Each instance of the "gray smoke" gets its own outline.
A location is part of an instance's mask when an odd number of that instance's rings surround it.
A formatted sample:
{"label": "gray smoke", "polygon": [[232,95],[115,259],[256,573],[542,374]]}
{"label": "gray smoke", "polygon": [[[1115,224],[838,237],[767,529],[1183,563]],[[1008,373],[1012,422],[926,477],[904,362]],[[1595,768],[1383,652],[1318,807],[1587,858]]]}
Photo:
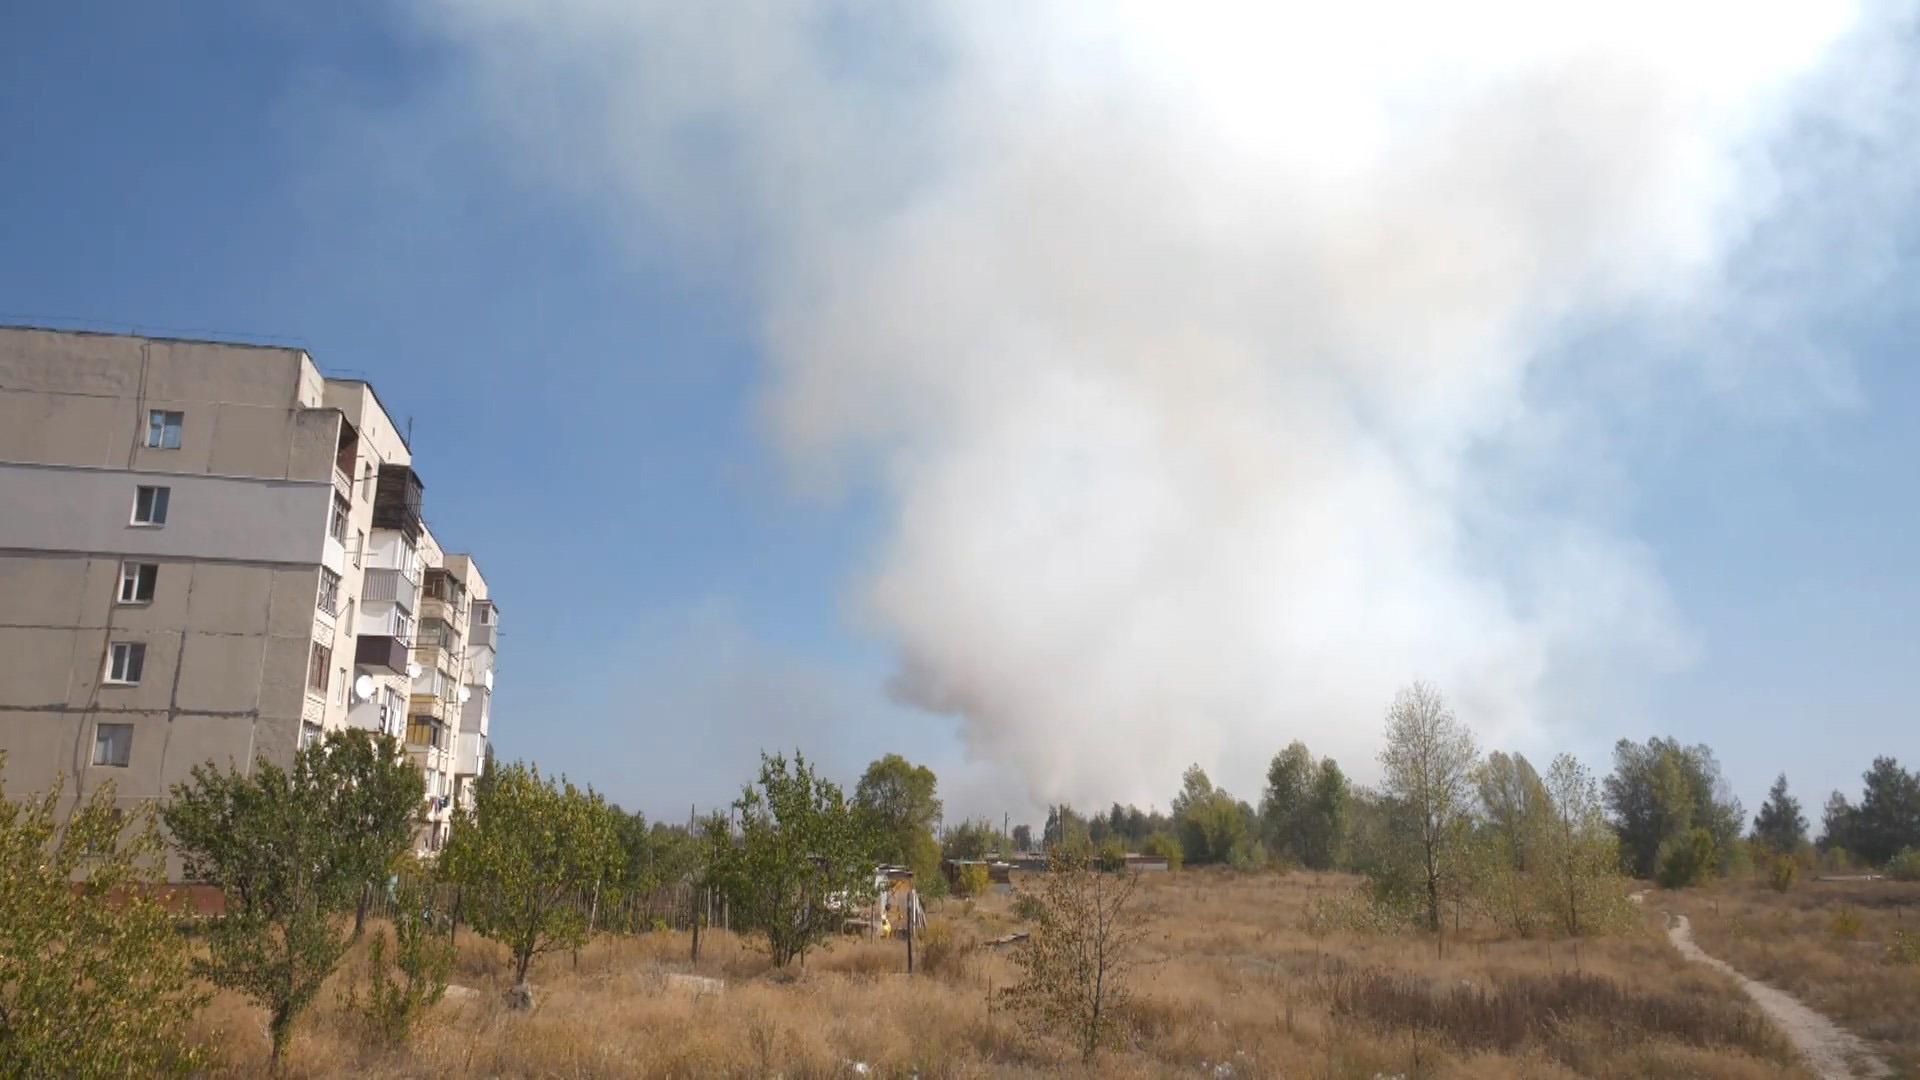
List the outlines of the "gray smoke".
{"label": "gray smoke", "polygon": [[[1747,352],[1734,323],[1754,323],[1778,345],[1793,321],[1778,275],[1755,280],[1740,256],[1771,235],[1795,258],[1802,186],[1874,135],[1865,115],[1901,73],[1873,66],[1891,9],[1811,2],[1341,4],[941,3],[908,17],[879,4],[446,3],[425,8],[421,24],[455,42],[468,66],[458,88],[536,176],[606,207],[640,244],[715,277],[745,276],[763,318],[770,426],[805,484],[878,486],[891,504],[891,530],[855,589],[866,625],[898,648],[897,696],[958,718],[970,752],[1019,773],[1033,799],[1163,801],[1189,760],[1249,794],[1267,755],[1295,736],[1367,774],[1385,701],[1412,676],[1437,682],[1490,743],[1514,746],[1627,706],[1644,675],[1685,663],[1692,647],[1651,558],[1624,528],[1606,421],[1679,384],[1698,394],[1765,385],[1786,399],[1846,390],[1845,369],[1804,348]],[[1847,121],[1821,157],[1785,163],[1773,152],[1809,118]],[[1582,335],[1622,324],[1645,330],[1629,359],[1570,348]]]}

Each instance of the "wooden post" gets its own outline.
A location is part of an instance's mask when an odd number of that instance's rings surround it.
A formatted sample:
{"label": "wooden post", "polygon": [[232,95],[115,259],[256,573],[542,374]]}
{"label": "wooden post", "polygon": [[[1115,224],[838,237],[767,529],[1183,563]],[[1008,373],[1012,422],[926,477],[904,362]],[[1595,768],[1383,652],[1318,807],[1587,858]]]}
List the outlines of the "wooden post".
{"label": "wooden post", "polygon": [[907,973],[911,976],[914,972],[914,932],[912,908],[912,896],[910,892],[907,907],[907,912],[905,921],[906,931],[907,959]]}

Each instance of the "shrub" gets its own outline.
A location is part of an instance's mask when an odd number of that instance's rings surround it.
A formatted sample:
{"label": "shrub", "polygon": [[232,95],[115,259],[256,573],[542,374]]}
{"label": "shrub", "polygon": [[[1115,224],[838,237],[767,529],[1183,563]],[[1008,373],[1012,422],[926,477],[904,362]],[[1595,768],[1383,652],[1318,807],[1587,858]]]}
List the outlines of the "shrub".
{"label": "shrub", "polygon": [[1920,932],[1899,931],[1894,931],[1893,940],[1889,947],[1889,958],[1895,962],[1910,965],[1920,965]]}
{"label": "shrub", "polygon": [[107,783],[81,802],[61,828],[56,822],[62,784],[38,798],[12,799],[0,791],[0,1077],[111,1077],[184,1075],[201,1065],[184,1029],[207,996],[194,985],[187,941],[174,930],[171,914],[147,887],[157,882],[160,843],[149,811],[138,811],[126,822],[115,813],[113,786]]}
{"label": "shrub", "polygon": [[1177,837],[1172,832],[1162,831],[1148,837],[1142,847],[1143,853],[1148,855],[1166,859],[1169,870],[1179,870],[1184,862],[1184,852]]}
{"label": "shrub", "polygon": [[1656,858],[1656,877],[1661,886],[1671,890],[1701,883],[1710,877],[1716,862],[1715,843],[1711,832],[1703,828],[1698,828],[1672,837],[1660,844]]}
{"label": "shrub", "polygon": [[1099,846],[1096,858],[1096,868],[1104,872],[1117,872],[1126,869],[1126,848],[1123,842],[1113,837],[1109,837]]}
{"label": "shrub", "polygon": [[1033,921],[1039,919],[1045,911],[1044,906],[1038,897],[1028,892],[1021,892],[1016,895],[1013,905],[1013,912],[1016,917],[1024,921]]}
{"label": "shrub", "polygon": [[955,875],[953,890],[957,897],[971,897],[984,894],[990,887],[990,876],[987,866],[978,864],[970,864],[959,867]]}
{"label": "shrub", "polygon": [[403,1043],[420,1015],[444,996],[455,949],[450,938],[437,931],[428,891],[416,884],[403,887],[396,898],[392,952],[389,956],[387,934],[376,932],[368,948],[365,965],[366,996],[362,999],[358,985],[350,985],[343,1003],[348,1012],[358,1014],[371,1035],[391,1046]]}
{"label": "shrub", "polygon": [[1090,1061],[1101,1046],[1113,1040],[1119,1030],[1119,1018],[1129,998],[1128,979],[1144,929],[1137,912],[1129,908],[1139,882],[1138,874],[1095,874],[1085,860],[1057,854],[1041,887],[1039,915],[1031,935],[1013,956],[1023,980],[1001,993],[1035,1031],[1064,1031],[1071,1035],[1083,1061]]}
{"label": "shrub", "polygon": [[1852,907],[1842,907],[1835,912],[1829,921],[1829,931],[1837,940],[1850,941],[1857,939],[1862,931],[1863,923],[1858,913]]}
{"label": "shrub", "polygon": [[974,942],[957,935],[950,923],[944,921],[931,924],[916,939],[921,970],[932,975],[956,978],[962,977],[975,946]]}
{"label": "shrub", "polygon": [[1909,882],[1920,881],[1920,849],[1907,849],[1898,854],[1887,864],[1887,875],[1896,881]]}
{"label": "shrub", "polygon": [[1792,856],[1778,855],[1772,858],[1768,865],[1768,883],[1777,892],[1786,892],[1794,885],[1799,875],[1799,864]]}

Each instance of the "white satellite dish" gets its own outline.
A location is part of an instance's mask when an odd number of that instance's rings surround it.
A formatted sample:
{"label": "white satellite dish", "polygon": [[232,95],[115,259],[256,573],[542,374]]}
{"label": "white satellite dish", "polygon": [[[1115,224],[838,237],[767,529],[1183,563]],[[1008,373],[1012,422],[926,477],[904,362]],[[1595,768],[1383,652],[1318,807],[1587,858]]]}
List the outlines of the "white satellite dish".
{"label": "white satellite dish", "polygon": [[458,691],[457,698],[459,703],[464,704],[470,699],[471,692],[469,687],[462,685]]}
{"label": "white satellite dish", "polygon": [[484,673],[483,680],[484,686],[490,691],[494,688],[494,672],[490,669]]}
{"label": "white satellite dish", "polygon": [[409,678],[415,679],[419,678],[423,670],[420,664],[416,662],[409,662],[406,669],[407,674]]}
{"label": "white satellite dish", "polygon": [[370,675],[362,674],[355,679],[352,688],[355,698],[360,701],[370,700],[375,690],[375,683]]}

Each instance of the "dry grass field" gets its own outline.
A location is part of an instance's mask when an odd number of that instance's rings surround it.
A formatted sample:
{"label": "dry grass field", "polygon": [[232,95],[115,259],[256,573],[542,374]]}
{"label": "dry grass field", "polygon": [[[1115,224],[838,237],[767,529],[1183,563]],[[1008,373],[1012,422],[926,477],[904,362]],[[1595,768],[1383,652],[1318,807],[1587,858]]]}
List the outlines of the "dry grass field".
{"label": "dry grass field", "polygon": [[1650,895],[1646,902],[1688,915],[1699,946],[1734,965],[1745,974],[1789,992],[1878,1048],[1899,1076],[1920,1076],[1920,884],[1887,881],[1801,882],[1782,894],[1757,881],[1732,881],[1699,890]]}
{"label": "dry grass field", "polygon": [[[936,929],[920,948],[921,974],[905,976],[902,943],[848,940],[809,956],[802,972],[772,973],[765,959],[726,933],[707,935],[699,973],[725,980],[724,992],[696,997],[667,978],[690,970],[684,933],[596,940],[578,956],[543,956],[533,970],[538,1006],[530,1013],[509,1012],[499,1000],[509,977],[503,950],[463,933],[453,982],[475,990],[437,1005],[407,1046],[387,1051],[366,1040],[331,988],[298,1026],[288,1069],[294,1076],[897,1076],[950,1077],[1055,1074],[1131,1077],[1672,1077],[1755,1078],[1803,1075],[1784,1042],[1725,978],[1681,960],[1662,938],[1656,912],[1628,934],[1580,943],[1501,939],[1466,925],[1437,957],[1430,938],[1311,929],[1313,902],[1343,896],[1355,883],[1335,875],[1242,875],[1192,871],[1149,879],[1137,898],[1149,929],[1123,1042],[1083,1067],[1065,1038],[1026,1031],[994,998],[1016,975],[1006,953],[973,944],[1021,926],[1009,895],[942,903],[931,913]],[[253,1075],[264,1069],[264,1015],[238,997],[222,994],[199,1022],[201,1035],[219,1055],[221,1075]]]}

